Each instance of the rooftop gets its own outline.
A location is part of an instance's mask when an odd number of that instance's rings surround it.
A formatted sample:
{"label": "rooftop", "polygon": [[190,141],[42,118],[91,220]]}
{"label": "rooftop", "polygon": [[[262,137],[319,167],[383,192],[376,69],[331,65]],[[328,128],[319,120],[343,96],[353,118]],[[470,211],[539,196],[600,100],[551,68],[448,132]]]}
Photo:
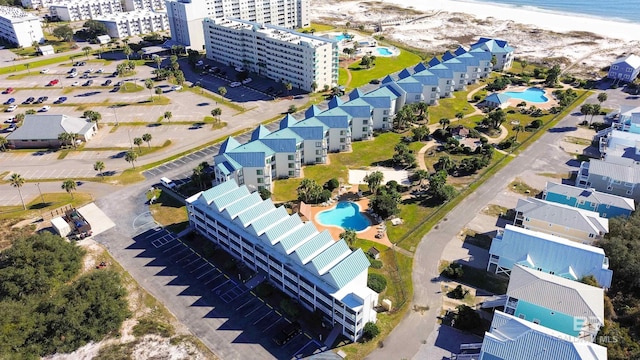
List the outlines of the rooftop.
{"label": "rooftop", "polygon": [[574,186],[550,182],[546,182],[545,192],[549,193],[553,193],[575,198],[579,200],[586,200],[593,203],[604,204],[633,211],[635,211],[635,204],[633,199],[623,197],[611,194],[600,192],[593,189],[585,189]]}
{"label": "rooftop", "polygon": [[608,219],[600,217],[599,213],[535,198],[528,198],[524,199],[519,199],[515,208],[516,212],[520,212],[526,217],[562,226],[566,228],[577,229],[583,231],[587,231],[595,235],[602,235],[609,231]]}
{"label": "rooftop", "polygon": [[83,135],[96,124],[83,118],[70,117],[66,115],[56,114],[48,115],[26,115],[22,126],[18,128],[12,133],[7,136],[7,140],[31,140],[54,139],[58,139],[58,135],[62,133],[74,133]]}
{"label": "rooftop", "polygon": [[17,21],[30,20],[38,19],[39,18],[27,12],[20,8],[16,7],[4,6],[0,6],[0,17],[8,19],[13,21],[13,20]]}

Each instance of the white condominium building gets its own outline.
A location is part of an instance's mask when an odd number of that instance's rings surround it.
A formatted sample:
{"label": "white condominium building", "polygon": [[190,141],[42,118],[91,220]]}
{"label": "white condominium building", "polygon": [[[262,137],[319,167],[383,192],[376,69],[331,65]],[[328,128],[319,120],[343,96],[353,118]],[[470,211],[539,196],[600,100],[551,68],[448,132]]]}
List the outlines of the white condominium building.
{"label": "white condominium building", "polygon": [[213,18],[226,17],[235,18],[280,26],[286,28],[296,28],[310,26],[309,13],[309,0],[165,0],[171,29],[172,40],[191,49],[200,50],[204,49],[204,36],[201,23],[204,18]]}
{"label": "white condominium building", "polygon": [[21,0],[22,7],[35,9],[46,8],[55,2],[55,0]]}
{"label": "white condominium building", "polygon": [[311,92],[313,82],[317,88],[336,85],[338,78],[338,49],[336,40],[296,32],[282,27],[236,19],[218,18],[204,19],[205,46],[207,58],[234,66],[242,66],[253,72],[277,81],[290,82],[293,86]]}
{"label": "white condominium building", "polygon": [[63,21],[75,21],[91,19],[116,13],[122,12],[122,8],[120,0],[71,0],[52,4],[49,9],[50,15]]}
{"label": "white condominium building", "polygon": [[164,0],[124,0],[124,7],[126,11],[145,10],[165,10],[165,4]]}
{"label": "white condominium building", "polygon": [[312,222],[303,222],[297,214],[289,215],[284,207],[276,207],[270,199],[262,200],[257,192],[250,193],[246,186],[239,186],[233,179],[199,193],[186,200],[190,225],[198,232],[250,268],[263,274],[271,284],[295,299],[308,310],[321,312],[325,321],[340,329],[342,334],[354,342],[361,337],[365,323],[377,321],[375,307],[378,302],[378,294],[366,286],[370,263],[362,249],[352,251],[344,240],[335,241],[327,230],[320,232]]}
{"label": "white condominium building", "polygon": [[155,12],[148,10],[138,10],[140,11],[125,12],[113,14],[106,17],[102,17],[94,19],[105,24],[109,36],[113,38],[122,38],[137,35],[168,30],[169,28],[166,12]]}
{"label": "white condominium building", "polygon": [[32,46],[34,41],[40,43],[44,42],[44,37],[40,20],[38,17],[28,13],[21,9],[16,7],[0,6],[0,37],[10,42],[19,46],[26,47]]}

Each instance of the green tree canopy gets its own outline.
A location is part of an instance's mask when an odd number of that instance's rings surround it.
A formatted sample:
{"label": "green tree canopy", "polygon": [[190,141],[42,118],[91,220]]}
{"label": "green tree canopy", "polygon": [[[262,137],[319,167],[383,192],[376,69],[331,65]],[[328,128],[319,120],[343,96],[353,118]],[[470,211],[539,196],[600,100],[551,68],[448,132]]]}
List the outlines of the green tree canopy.
{"label": "green tree canopy", "polygon": [[74,39],[73,38],[74,33],[72,29],[69,25],[63,25],[58,27],[57,27],[53,30],[52,34],[56,37],[64,41],[68,42]]}

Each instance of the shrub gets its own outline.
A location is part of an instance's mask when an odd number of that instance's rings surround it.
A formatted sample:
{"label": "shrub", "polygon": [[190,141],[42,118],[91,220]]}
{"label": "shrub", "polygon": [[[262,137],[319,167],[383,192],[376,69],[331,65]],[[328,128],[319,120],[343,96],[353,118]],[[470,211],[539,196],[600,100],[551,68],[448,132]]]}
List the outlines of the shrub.
{"label": "shrub", "polygon": [[475,94],[473,97],[473,101],[476,102],[478,102],[482,100],[482,96],[479,94]]}
{"label": "shrub", "polygon": [[147,334],[156,334],[163,337],[169,337],[173,336],[174,332],[174,328],[171,324],[158,321],[149,317],[144,317],[139,320],[137,324],[133,328],[133,334],[137,337],[143,336]]}
{"label": "shrub", "polygon": [[458,285],[457,287],[447,293],[447,294],[450,298],[457,299],[462,299],[470,292],[467,290],[463,289],[461,285]]}
{"label": "shrub", "polygon": [[284,299],[280,301],[280,307],[284,313],[288,316],[292,318],[296,318],[299,316],[300,312],[300,305],[290,299]]}
{"label": "shrub", "polygon": [[368,341],[374,338],[378,335],[379,335],[380,331],[378,327],[375,323],[371,322],[367,322],[364,327],[363,330],[363,339],[364,341]]}
{"label": "shrub", "polygon": [[370,263],[372,268],[377,269],[379,269],[383,267],[383,265],[382,261],[370,258],[369,259]]}
{"label": "shrub", "polygon": [[387,283],[386,279],[385,277],[379,274],[372,273],[368,274],[367,286],[378,293],[380,293],[386,289]]}
{"label": "shrub", "polygon": [[324,184],[324,188],[330,191],[332,191],[339,187],[340,185],[339,181],[335,178],[333,178],[329,180]]}
{"label": "shrub", "polygon": [[529,125],[529,127],[536,129],[541,128],[543,124],[542,120],[536,119],[537,120],[533,120]]}
{"label": "shrub", "polygon": [[274,290],[273,286],[266,282],[263,282],[254,288],[254,293],[255,291],[256,295],[262,298],[267,298],[271,296],[273,294]]}
{"label": "shrub", "polygon": [[455,315],[454,314],[453,325],[454,327],[461,330],[471,330],[480,327],[482,323],[479,314],[475,310],[470,307],[466,305],[460,305],[456,307],[457,311]]}
{"label": "shrub", "polygon": [[442,271],[442,275],[451,279],[458,279],[462,277],[464,273],[464,272],[461,265],[457,263],[451,263]]}

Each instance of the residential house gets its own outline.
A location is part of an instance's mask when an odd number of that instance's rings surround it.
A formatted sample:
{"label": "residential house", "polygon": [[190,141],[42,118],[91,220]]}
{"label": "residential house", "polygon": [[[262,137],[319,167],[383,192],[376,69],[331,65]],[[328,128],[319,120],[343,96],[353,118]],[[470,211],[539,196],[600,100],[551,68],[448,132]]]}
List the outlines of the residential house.
{"label": "residential house", "polygon": [[57,148],[64,144],[57,138],[63,133],[76,134],[76,139],[85,142],[91,139],[97,132],[97,124],[84,118],[71,117],[66,115],[56,114],[48,115],[26,115],[21,126],[6,137],[9,147],[18,149],[23,148]]}
{"label": "residential house", "polygon": [[637,77],[640,72],[640,56],[634,55],[632,54],[627,56],[618,58],[611,64],[607,77],[612,80],[626,82],[631,82]]}
{"label": "residential house", "polygon": [[470,46],[471,50],[480,49],[489,52],[492,56],[492,60],[495,56],[495,64],[493,67],[494,70],[503,71],[511,68],[514,57],[514,49],[508,45],[507,41],[488,38],[481,37],[478,41]]}
{"label": "residential house", "polygon": [[399,94],[391,88],[387,86],[383,86],[371,92],[362,95],[361,99],[362,99],[373,107],[372,117],[373,127],[375,129],[388,130],[392,129],[394,116],[401,107],[398,103]]}
{"label": "residential house", "polygon": [[622,106],[607,116],[613,120],[612,128],[606,129],[604,130],[610,131],[610,129],[614,128],[618,130],[630,132],[640,134],[640,107],[634,106]]}
{"label": "residential house", "polygon": [[565,360],[607,360],[607,348],[548,328],[496,310],[489,332],[485,333],[479,360]]}
{"label": "residential house", "polygon": [[575,207],[581,209],[594,211],[599,213],[602,218],[611,218],[620,216],[625,217],[629,217],[635,209],[635,203],[633,199],[597,191],[594,189],[586,189],[569,185],[547,182],[543,194],[543,199],[548,201]]}
{"label": "residential house", "polygon": [[504,312],[520,319],[526,320],[580,339],[594,342],[599,330],[604,324],[604,292],[602,288],[589,285],[518,265],[514,265],[510,276]]}
{"label": "residential house", "polygon": [[335,241],[327,231],[319,232],[311,222],[303,222],[297,214],[289,215],[284,207],[276,207],[270,199],[262,200],[256,192],[251,193],[246,186],[238,186],[235,181],[230,180],[207,190],[196,194],[186,200],[190,225],[196,231],[233,257],[255,271],[260,271],[274,287],[296,300],[299,304],[311,312],[318,311],[326,322],[340,329],[340,334],[355,342],[361,337],[365,324],[376,321],[376,307],[378,303],[378,294],[366,286],[370,263],[362,249],[352,251],[343,240]]}
{"label": "residential house", "polygon": [[[253,141],[240,145],[233,137],[229,137],[220,149],[218,154],[214,159],[216,164],[222,163],[224,168],[230,173],[225,173],[222,168],[214,167],[215,180],[215,184],[232,179],[239,179],[238,183],[250,185],[257,189],[262,188],[266,188],[272,191],[272,183],[277,177],[275,162],[276,162],[276,152],[260,140]],[[242,176],[238,175],[240,170],[242,171]]]}
{"label": "residential house", "polygon": [[525,199],[519,199],[515,208],[515,214],[514,225],[528,229],[542,232],[585,244],[591,244],[595,241],[601,239],[609,230],[608,223],[608,219],[600,217],[599,213],[592,211],[539,199],[535,198],[527,198]]}
{"label": "residential house", "polygon": [[604,160],[592,159],[581,163],[576,180],[576,185],[585,188],[591,188],[598,191],[634,199],[636,201],[640,201],[640,165],[632,159],[626,158],[610,157]]}
{"label": "residential house", "polygon": [[603,249],[596,247],[575,242],[557,236],[509,225],[493,239],[489,252],[490,256],[487,271],[508,274],[515,265],[521,265],[573,280],[578,280],[591,274],[603,288],[610,288],[613,273],[609,268],[609,262]]}
{"label": "residential house", "polygon": [[606,159],[611,156],[616,157],[628,158],[636,161],[640,161],[640,133],[618,130],[612,127],[608,132],[599,134],[599,150],[602,158]]}

